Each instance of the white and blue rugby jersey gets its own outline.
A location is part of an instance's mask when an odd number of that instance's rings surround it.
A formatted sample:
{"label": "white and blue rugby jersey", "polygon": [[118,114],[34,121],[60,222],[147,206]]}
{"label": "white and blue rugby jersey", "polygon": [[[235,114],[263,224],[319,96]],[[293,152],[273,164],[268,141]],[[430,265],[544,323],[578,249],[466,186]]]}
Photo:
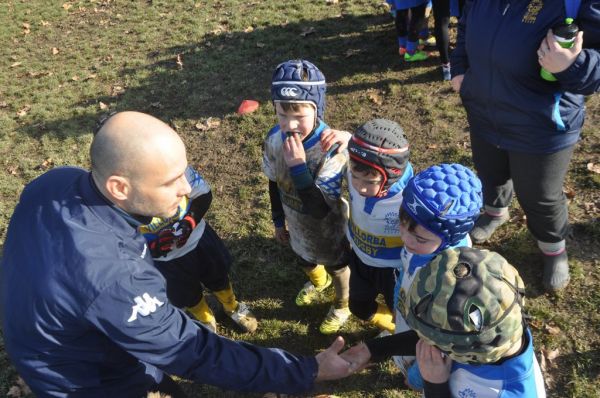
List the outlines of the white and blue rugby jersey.
{"label": "white and blue rugby jersey", "polygon": [[347,172],[349,196],[350,200],[350,215],[347,226],[347,237],[354,251],[363,263],[375,267],[391,267],[396,268],[400,267],[400,254],[403,244],[399,234],[399,212],[402,201],[402,191],[413,174],[412,164],[408,163],[401,178],[390,187],[386,195],[382,197],[363,197],[352,187],[350,170]]}
{"label": "white and blue rugby jersey", "polygon": [[[192,189],[189,195],[182,199],[175,214],[171,217],[167,218],[154,217],[150,223],[138,226],[138,231],[144,235],[149,242],[158,237],[158,233],[166,227],[169,227],[185,217],[189,210],[191,201],[200,196],[209,193],[211,189],[207,182],[203,178],[194,168],[188,166],[185,172],[186,178]],[[164,256],[155,258],[155,261],[169,261],[175,258],[179,258],[194,249],[204,233],[206,223],[203,218],[196,226],[183,246],[179,248],[175,247]]]}
{"label": "white and blue rugby jersey", "polygon": [[283,157],[283,144],[287,136],[278,125],[271,129],[265,141],[263,157],[263,171],[269,179],[277,183],[290,237],[290,244],[294,252],[308,262],[325,265],[340,265],[345,256],[347,244],[345,238],[345,227],[348,210],[347,202],[341,197],[341,187],[348,159],[347,150],[336,154],[326,159],[326,153],[321,148],[320,141],[322,132],[328,127],[320,120],[319,125],[303,144],[306,155],[306,164],[314,180],[315,185],[320,189],[331,210],[323,219],[317,219],[309,215],[303,208],[302,203],[295,188],[289,169]]}

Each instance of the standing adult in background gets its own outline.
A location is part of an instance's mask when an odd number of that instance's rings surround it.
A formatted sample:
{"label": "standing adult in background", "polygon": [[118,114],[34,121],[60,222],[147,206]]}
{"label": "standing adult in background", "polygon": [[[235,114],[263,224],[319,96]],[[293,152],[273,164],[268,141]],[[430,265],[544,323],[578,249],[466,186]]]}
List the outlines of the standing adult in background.
{"label": "standing adult in background", "polygon": [[[565,240],[568,230],[568,213],[562,187],[575,144],[579,139],[584,119],[584,96],[600,90],[600,0],[568,1],[545,1],[467,0],[459,25],[457,46],[451,56],[453,89],[459,91],[470,125],[473,160],[483,185],[485,212],[478,220],[471,234],[476,244],[487,240],[497,228],[509,219],[508,208],[514,191],[527,217],[528,228],[536,239],[543,256],[543,285],[547,291],[563,289],[569,283],[569,268]],[[573,17],[580,30],[571,49],[562,48],[551,33],[551,28],[565,21],[566,17]],[[539,75],[541,67],[554,74],[557,81],[546,81]]]}
{"label": "standing adult in background", "polygon": [[168,301],[164,278],[155,267],[144,237],[136,231],[136,224],[151,217],[170,217],[176,212],[181,200],[191,189],[185,175],[187,164],[185,147],[179,137],[168,125],[148,115],[134,112],[123,112],[111,117],[94,137],[91,148],[92,171],[69,167],[54,169],[37,178],[24,189],[9,225],[0,272],[1,284],[0,307],[5,347],[18,372],[38,397],[145,397],[148,391],[161,391],[177,398],[185,395],[166,373],[227,389],[262,392],[269,391],[296,393],[311,389],[315,381],[349,375],[349,363],[337,356],[344,343],[339,337],[330,348],[314,357],[296,356],[281,350],[264,348],[218,336],[189,318]]}

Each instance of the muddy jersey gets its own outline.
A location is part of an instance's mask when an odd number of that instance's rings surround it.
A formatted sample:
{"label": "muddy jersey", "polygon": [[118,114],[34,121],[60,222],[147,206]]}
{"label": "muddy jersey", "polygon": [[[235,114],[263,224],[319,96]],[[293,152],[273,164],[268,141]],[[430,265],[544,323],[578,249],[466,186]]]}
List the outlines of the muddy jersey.
{"label": "muddy jersey", "polygon": [[350,204],[350,215],[347,225],[347,238],[356,254],[364,264],[375,267],[385,267],[400,268],[400,254],[403,244],[399,234],[399,212],[402,201],[402,191],[413,174],[412,164],[408,163],[401,178],[392,185],[384,197],[363,197],[353,187],[351,183],[351,175],[349,169],[347,173]]}
{"label": "muddy jersey", "polygon": [[326,265],[340,265],[345,259],[347,252],[347,245],[345,237],[345,226],[348,208],[346,202],[341,196],[342,182],[348,159],[347,151],[329,156],[321,149],[320,141],[323,130],[327,128],[326,124],[320,121],[315,131],[302,142],[306,155],[306,165],[316,185],[323,195],[330,209],[326,216],[321,219],[313,218],[305,209],[295,187],[288,167],[283,157],[283,144],[287,136],[278,125],[271,129],[265,141],[263,157],[263,169],[268,179],[277,183],[290,237],[290,244],[294,252],[308,262]]}
{"label": "muddy jersey", "polygon": [[[186,178],[192,189],[189,195],[183,198],[180,203],[175,214],[171,217],[166,218],[154,217],[150,223],[138,226],[138,231],[144,235],[148,242],[151,242],[157,238],[160,231],[166,228],[172,228],[178,222],[186,216],[189,210],[191,201],[200,196],[210,192],[210,186],[194,168],[188,166],[185,172]],[[186,243],[180,247],[173,246],[172,250],[163,256],[155,258],[155,261],[168,261],[182,256],[194,249],[202,236],[206,225],[204,219],[201,219],[191,233]]]}

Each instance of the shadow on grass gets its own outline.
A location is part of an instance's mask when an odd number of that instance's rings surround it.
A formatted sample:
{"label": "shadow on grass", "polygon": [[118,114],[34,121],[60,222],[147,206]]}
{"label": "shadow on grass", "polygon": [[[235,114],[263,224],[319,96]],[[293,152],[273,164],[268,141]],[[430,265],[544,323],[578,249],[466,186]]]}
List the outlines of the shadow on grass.
{"label": "shadow on grass", "polygon": [[[150,52],[146,55],[150,64],[140,69],[122,69],[119,74],[125,81],[140,75],[148,76],[114,96],[100,96],[88,99],[78,105],[95,105],[101,102],[108,104],[112,110],[135,110],[150,113],[166,121],[184,118],[222,117],[235,111],[243,99],[251,98],[267,104],[270,100],[269,85],[274,66],[287,59],[304,58],[313,61],[324,73],[330,85],[328,91],[330,95],[335,95],[374,88],[383,89],[391,83],[406,84],[422,83],[440,78],[431,71],[408,76],[406,80],[372,79],[378,73],[390,70],[403,70],[414,66],[401,62],[397,54],[393,25],[387,15],[372,15],[360,16],[346,15],[322,20],[256,28],[251,32],[235,32],[205,35],[202,41]],[[19,129],[26,134],[37,136],[52,131],[67,135],[87,133],[93,128],[100,114],[81,114],[62,121],[37,120]],[[419,65],[433,65],[434,61],[427,61]],[[344,82],[344,78],[351,78],[351,83]]]}

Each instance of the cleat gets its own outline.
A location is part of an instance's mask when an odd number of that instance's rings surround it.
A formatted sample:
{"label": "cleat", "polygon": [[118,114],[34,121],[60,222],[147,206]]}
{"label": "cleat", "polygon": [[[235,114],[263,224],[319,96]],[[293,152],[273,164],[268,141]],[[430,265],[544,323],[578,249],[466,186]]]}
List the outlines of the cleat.
{"label": "cleat", "polygon": [[322,334],[333,334],[338,332],[342,326],[348,319],[351,313],[348,307],[336,309],[332,306],[323,322],[321,324],[319,329]]}
{"label": "cleat", "polygon": [[428,59],[428,55],[426,52],[422,51],[417,51],[412,55],[408,53],[404,54],[404,60],[407,62],[414,62],[423,61]]}
{"label": "cleat", "polygon": [[446,81],[450,81],[452,77],[451,74],[451,69],[450,64],[446,64],[448,65],[442,65],[442,72],[443,80]]}
{"label": "cleat", "polygon": [[245,303],[239,302],[236,310],[232,312],[227,314],[244,332],[249,333],[253,333],[257,328],[257,322],[256,318]]}
{"label": "cleat", "polygon": [[315,287],[311,281],[308,281],[300,291],[297,296],[295,301],[297,306],[306,306],[311,304],[315,299],[318,293],[322,292],[332,284],[332,280],[331,276],[327,273],[327,278],[325,283],[321,286]]}

